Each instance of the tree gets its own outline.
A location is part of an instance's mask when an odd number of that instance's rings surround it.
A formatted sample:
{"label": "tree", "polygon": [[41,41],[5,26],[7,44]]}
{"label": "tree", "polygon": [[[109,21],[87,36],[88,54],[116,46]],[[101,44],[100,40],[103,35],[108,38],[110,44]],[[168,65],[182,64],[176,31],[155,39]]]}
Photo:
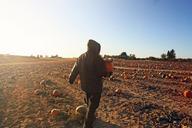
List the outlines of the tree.
{"label": "tree", "polygon": [[31,58],[35,58],[35,57],[32,53],[30,56]]}
{"label": "tree", "polygon": [[132,60],[136,59],[136,58],[135,54],[130,54],[128,58]]}
{"label": "tree", "polygon": [[167,55],[164,53],[162,54],[161,55],[161,59],[163,59],[163,60],[167,59]]}
{"label": "tree", "polygon": [[41,55],[37,54],[37,58],[40,58],[40,56]]}
{"label": "tree", "polygon": [[119,56],[119,57],[124,59],[128,59],[128,56],[126,52],[122,52]]}
{"label": "tree", "polygon": [[57,55],[52,55],[51,58],[58,58],[60,57],[56,54]]}
{"label": "tree", "polygon": [[176,59],[176,54],[174,49],[172,49],[172,50],[167,52],[167,59],[171,60]]}

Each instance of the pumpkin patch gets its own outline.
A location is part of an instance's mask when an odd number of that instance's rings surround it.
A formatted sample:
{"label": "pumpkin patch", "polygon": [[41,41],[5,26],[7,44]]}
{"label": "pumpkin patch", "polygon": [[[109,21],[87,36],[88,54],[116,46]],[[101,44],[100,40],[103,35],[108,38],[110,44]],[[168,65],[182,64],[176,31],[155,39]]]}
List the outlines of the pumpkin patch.
{"label": "pumpkin patch", "polygon": [[[96,114],[100,121],[98,125],[94,126],[99,128],[112,127],[116,127],[120,126],[124,128],[131,127],[157,127],[190,128],[192,125],[192,115],[191,111],[192,93],[192,68],[191,63],[172,61],[174,62],[166,61],[130,60],[113,59],[114,68],[111,77],[103,79],[103,90],[100,104]],[[77,108],[80,104],[84,104],[84,93],[80,90],[80,86],[77,85],[78,81],[78,77],[76,78],[76,82],[72,86],[68,82],[68,76],[75,60],[66,61],[62,59],[47,61],[45,63],[43,59],[38,59],[37,62],[14,65],[0,66],[1,70],[0,79],[0,127],[24,127],[33,127],[42,128],[40,127],[55,128],[65,127],[68,128],[80,128],[83,124],[80,120],[80,118],[76,118],[78,114],[85,116],[86,111],[86,107]],[[163,74],[165,77],[161,78]]]}

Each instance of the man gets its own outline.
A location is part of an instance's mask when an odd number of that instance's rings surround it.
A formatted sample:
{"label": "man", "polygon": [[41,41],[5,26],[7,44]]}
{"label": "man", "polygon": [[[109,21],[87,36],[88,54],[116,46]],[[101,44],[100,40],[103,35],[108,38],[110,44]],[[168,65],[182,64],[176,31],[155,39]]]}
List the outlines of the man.
{"label": "man", "polygon": [[93,40],[89,40],[88,43],[88,47],[87,52],[86,52],[79,57],[74,65],[69,77],[69,83],[72,84],[75,80],[78,74],[79,74],[81,83],[81,89],[85,92],[86,96],[85,101],[88,107],[88,111],[87,111],[84,123],[83,128],[93,128],[93,123],[96,117],[95,116],[95,112],[99,105],[100,99],[101,98],[102,86],[103,86],[102,77],[107,75],[106,68],[105,70],[105,65],[104,61],[100,55],[99,56],[101,47],[100,44]]}

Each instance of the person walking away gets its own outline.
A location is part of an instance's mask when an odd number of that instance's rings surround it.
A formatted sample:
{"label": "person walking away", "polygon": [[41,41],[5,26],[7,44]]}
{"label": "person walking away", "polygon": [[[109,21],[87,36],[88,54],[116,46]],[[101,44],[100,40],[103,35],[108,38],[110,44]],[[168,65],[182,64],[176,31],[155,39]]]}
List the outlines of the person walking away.
{"label": "person walking away", "polygon": [[81,89],[85,92],[86,96],[85,101],[87,105],[88,108],[83,126],[83,128],[93,128],[93,123],[96,118],[95,115],[96,110],[99,106],[99,104],[101,96],[103,84],[102,76],[103,77],[107,76],[107,73],[105,67],[105,63],[101,56],[100,55],[100,51],[101,47],[99,43],[91,39],[88,41],[87,48],[88,46],[87,51],[81,55],[80,56],[75,63],[69,76],[69,83],[72,84],[75,80],[78,74],[80,77]]}

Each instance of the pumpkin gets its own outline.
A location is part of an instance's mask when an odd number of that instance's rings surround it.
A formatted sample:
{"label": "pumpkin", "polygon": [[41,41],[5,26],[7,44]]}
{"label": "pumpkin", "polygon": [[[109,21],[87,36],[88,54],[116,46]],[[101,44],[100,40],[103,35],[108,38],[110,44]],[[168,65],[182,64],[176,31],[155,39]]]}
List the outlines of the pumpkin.
{"label": "pumpkin", "polygon": [[163,74],[162,73],[161,78],[165,78],[166,76],[167,75]]}
{"label": "pumpkin", "polygon": [[113,68],[112,59],[108,58],[110,59],[105,59],[105,65],[107,73],[112,73],[113,72]]}
{"label": "pumpkin", "polygon": [[38,89],[37,88],[34,92],[34,94],[39,95],[41,95],[43,93],[42,90]]}
{"label": "pumpkin", "polygon": [[60,115],[61,111],[58,109],[52,109],[51,111],[51,115],[55,117],[59,115]]}
{"label": "pumpkin", "polygon": [[83,104],[85,105],[81,105],[77,107],[75,111],[77,115],[78,114],[79,114],[83,116],[86,114],[87,110],[87,104]]}
{"label": "pumpkin", "polygon": [[61,96],[61,92],[59,90],[55,89],[54,91],[53,89],[52,96],[57,97]]}
{"label": "pumpkin", "polygon": [[169,72],[168,77],[171,78],[172,76],[171,72],[170,74]]}
{"label": "pumpkin", "polygon": [[186,82],[187,83],[191,81],[192,80],[188,77],[187,77],[183,79],[182,82]]}
{"label": "pumpkin", "polygon": [[110,76],[109,80],[114,81],[115,79],[115,77],[114,76]]}
{"label": "pumpkin", "polygon": [[184,91],[183,95],[188,98],[192,98],[192,91],[188,90],[187,90],[185,91]]}
{"label": "pumpkin", "polygon": [[172,75],[171,78],[172,79],[176,79],[177,77]]}
{"label": "pumpkin", "polygon": [[126,75],[128,74],[124,75],[124,79],[128,79],[128,75]]}
{"label": "pumpkin", "polygon": [[143,79],[146,79],[148,77],[144,76],[143,75]]}
{"label": "pumpkin", "polygon": [[121,93],[121,90],[120,89],[116,89],[115,92],[116,93]]}

